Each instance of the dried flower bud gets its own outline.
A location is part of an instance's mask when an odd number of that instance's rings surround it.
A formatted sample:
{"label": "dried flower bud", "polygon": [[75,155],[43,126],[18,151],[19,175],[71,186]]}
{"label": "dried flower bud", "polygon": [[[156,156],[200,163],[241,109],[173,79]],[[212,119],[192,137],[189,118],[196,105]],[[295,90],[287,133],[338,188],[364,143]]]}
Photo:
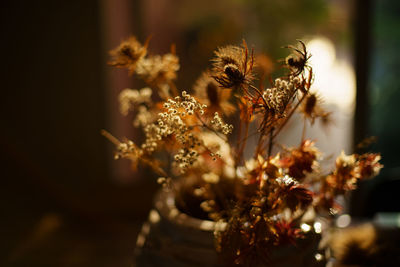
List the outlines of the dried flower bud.
{"label": "dried flower bud", "polygon": [[128,39],[124,41],[116,48],[110,52],[112,59],[109,63],[112,66],[123,68],[127,68],[130,74],[133,74],[138,64],[145,56],[147,52],[148,39],[143,46],[133,36]]}

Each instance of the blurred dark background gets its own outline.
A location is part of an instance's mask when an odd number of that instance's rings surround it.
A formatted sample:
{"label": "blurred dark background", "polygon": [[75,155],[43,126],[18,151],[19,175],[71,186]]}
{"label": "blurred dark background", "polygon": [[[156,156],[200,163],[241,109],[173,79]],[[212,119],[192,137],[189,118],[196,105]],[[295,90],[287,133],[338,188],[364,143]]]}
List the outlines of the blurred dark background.
{"label": "blurred dark background", "polygon": [[[399,113],[399,105],[395,102],[399,93],[399,30],[400,5],[395,1],[367,1],[321,0],[279,1],[243,0],[227,1],[152,0],[20,1],[4,0],[0,2],[1,65],[0,130],[1,174],[0,266],[131,266],[136,236],[152,204],[152,197],[158,186],[145,169],[133,174],[126,162],[113,162],[113,146],[99,134],[101,129],[109,130],[118,136],[135,136],[129,119],[118,114],[117,95],[120,90],[140,84],[121,70],[114,70],[107,66],[108,51],[132,33],[142,41],[152,33],[151,52],[162,53],[167,52],[171,43],[177,43],[177,52],[181,59],[178,87],[189,88],[200,71],[206,67],[215,47],[231,43],[240,43],[242,37],[276,59],[286,54],[280,47],[304,36],[322,35],[329,38],[341,52],[345,50],[356,68],[358,93],[355,117],[354,144],[371,134],[379,137],[374,149],[382,152],[386,168],[379,183],[364,183],[352,206],[353,214],[360,216],[369,216],[386,207],[396,212],[398,198],[379,198],[370,204],[365,201],[385,181],[398,181],[399,151],[399,124],[396,119]],[[380,196],[385,195],[387,187],[383,186]]]}

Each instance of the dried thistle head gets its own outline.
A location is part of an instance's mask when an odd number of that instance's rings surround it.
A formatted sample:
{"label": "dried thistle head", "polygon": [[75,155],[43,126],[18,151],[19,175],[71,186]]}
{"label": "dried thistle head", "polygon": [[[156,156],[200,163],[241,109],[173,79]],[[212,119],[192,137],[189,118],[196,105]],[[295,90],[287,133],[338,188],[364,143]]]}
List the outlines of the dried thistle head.
{"label": "dried thistle head", "polygon": [[212,60],[213,62],[213,78],[219,83],[221,87],[228,88],[237,88],[246,84],[249,84],[254,78],[252,71],[254,62],[253,51],[250,56],[248,51],[247,44],[243,40],[243,45],[239,47],[240,46],[228,46],[220,48],[214,53],[216,57]]}
{"label": "dried thistle head", "polygon": [[129,70],[129,74],[133,74],[135,70],[138,63],[146,56],[149,39],[148,38],[143,46],[135,37],[131,36],[126,40],[122,42],[119,46],[110,52],[112,58],[109,62],[110,65],[121,68],[126,68]]}
{"label": "dried thistle head", "polygon": [[294,52],[286,58],[285,61],[286,66],[291,70],[291,75],[296,76],[300,75],[308,65],[308,61],[311,56],[308,52],[304,43],[300,39],[299,42],[301,45],[301,50],[295,47],[290,45],[286,47],[290,49]]}
{"label": "dried thistle head", "polygon": [[235,112],[235,108],[229,101],[231,94],[231,89],[226,89],[220,88],[218,84],[209,71],[204,71],[201,75],[197,80],[193,88],[194,96],[202,103],[207,104],[207,113],[212,114],[216,112],[229,116]]}

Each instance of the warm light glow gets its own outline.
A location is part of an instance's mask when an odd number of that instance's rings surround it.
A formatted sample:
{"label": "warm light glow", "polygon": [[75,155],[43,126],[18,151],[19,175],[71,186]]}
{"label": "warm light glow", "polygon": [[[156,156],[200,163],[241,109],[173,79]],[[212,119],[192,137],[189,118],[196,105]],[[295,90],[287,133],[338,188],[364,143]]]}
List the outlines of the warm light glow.
{"label": "warm light glow", "polygon": [[159,222],[160,221],[160,217],[159,213],[155,210],[151,210],[149,214],[149,221],[154,224]]}
{"label": "warm light glow", "polygon": [[314,70],[316,69],[320,71],[328,71],[335,62],[336,58],[335,48],[332,42],[328,39],[324,37],[318,37],[311,40],[307,45],[307,50],[311,53],[312,57],[311,56],[309,63],[313,66]]}
{"label": "warm light glow", "polygon": [[344,215],[339,216],[336,221],[336,223],[337,227],[342,228],[344,228],[350,225],[351,221],[351,219],[350,215],[346,214],[342,214]]}
{"label": "warm light glow", "polygon": [[310,231],[311,230],[311,226],[307,224],[303,223],[304,224],[300,224],[302,225],[300,226],[303,231],[306,232]]}
{"label": "warm light glow", "polygon": [[319,253],[317,253],[316,255],[315,253],[315,258],[317,261],[321,261],[323,259],[323,255]]}
{"label": "warm light glow", "polygon": [[352,66],[346,61],[336,58],[335,48],[332,42],[328,39],[324,37],[316,37],[307,43],[307,48],[310,54],[312,55],[309,61],[313,69],[315,79],[314,84],[314,88],[320,93],[326,104],[333,104],[339,107],[342,111],[353,112],[354,106],[356,88],[355,83],[355,75]]}
{"label": "warm light glow", "polygon": [[320,222],[315,222],[314,225],[314,229],[316,233],[321,233],[322,231],[322,226]]}

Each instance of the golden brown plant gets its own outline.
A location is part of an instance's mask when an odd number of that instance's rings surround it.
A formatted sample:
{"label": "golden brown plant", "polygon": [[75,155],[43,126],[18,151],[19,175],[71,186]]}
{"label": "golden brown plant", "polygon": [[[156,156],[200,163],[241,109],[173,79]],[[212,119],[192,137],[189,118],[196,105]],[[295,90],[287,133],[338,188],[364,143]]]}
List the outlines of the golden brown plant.
{"label": "golden brown plant", "polygon": [[[289,73],[275,79],[270,87],[266,86],[262,76],[259,85],[255,86],[254,57],[243,40],[242,46],[229,46],[218,48],[212,61],[212,68],[202,74],[193,87],[193,94],[178,90],[173,83],[180,64],[173,48],[167,55],[147,55],[147,43],[143,46],[132,37],[113,51],[114,58],[111,64],[118,67],[125,67],[140,76],[148,85],[140,90],[126,89],[120,94],[121,112],[125,115],[131,111],[135,114],[134,125],[142,129],[145,137],[141,145],[127,139],[122,142],[106,132],[102,133],[117,146],[116,158],[125,158],[131,160],[135,168],[139,162],[152,167],[161,177],[159,181],[171,189],[171,177],[177,177],[186,182],[176,188],[177,202],[181,210],[193,216],[210,219],[227,226],[216,230],[216,248],[229,264],[252,266],[258,262],[268,264],[270,252],[277,246],[296,243],[308,233],[300,226],[305,223],[305,214],[315,212],[325,215],[339,209],[334,198],[355,188],[358,180],[376,176],[382,167],[379,154],[348,155],[342,154],[336,160],[336,167],[330,174],[321,173],[318,163],[322,155],[315,146],[314,141],[306,139],[303,133],[299,147],[289,148],[276,145],[275,139],[282,131],[295,112],[302,112],[304,121],[309,119],[312,125],[317,117],[329,122],[330,113],[324,110],[316,93],[310,93],[313,79],[312,67],[307,63],[310,56],[304,43],[300,41],[301,49],[291,46],[286,46],[294,53],[286,58],[285,66]],[[247,148],[253,150],[253,157],[245,157],[248,140],[252,139],[253,145]],[[171,161],[161,163],[156,157],[164,152]],[[224,115],[236,122],[237,128],[224,121]],[[263,76],[270,70],[265,66]]]}
{"label": "golden brown plant", "polygon": [[287,169],[289,176],[301,181],[305,178],[307,174],[317,171],[319,166],[318,162],[318,158],[320,154],[319,150],[313,145],[316,143],[309,140],[304,140],[298,148],[292,148],[288,151],[287,155],[282,157],[280,161],[280,167]]}

